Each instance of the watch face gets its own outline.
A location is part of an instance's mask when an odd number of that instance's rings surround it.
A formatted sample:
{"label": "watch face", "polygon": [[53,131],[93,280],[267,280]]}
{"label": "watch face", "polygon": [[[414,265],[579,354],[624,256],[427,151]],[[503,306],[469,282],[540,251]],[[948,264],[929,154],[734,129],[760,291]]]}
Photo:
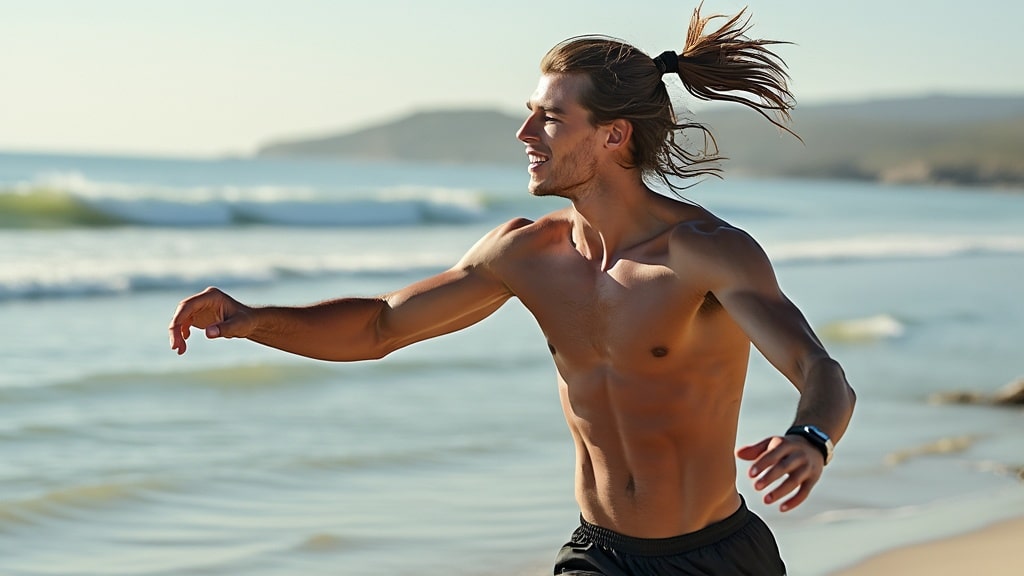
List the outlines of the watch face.
{"label": "watch face", "polygon": [[806,431],[820,439],[823,443],[830,439],[828,435],[823,432],[817,427],[812,425],[805,426]]}
{"label": "watch face", "polygon": [[834,447],[829,436],[817,427],[813,425],[793,425],[785,434],[794,434],[801,435],[820,450],[824,458],[826,466],[830,461]]}

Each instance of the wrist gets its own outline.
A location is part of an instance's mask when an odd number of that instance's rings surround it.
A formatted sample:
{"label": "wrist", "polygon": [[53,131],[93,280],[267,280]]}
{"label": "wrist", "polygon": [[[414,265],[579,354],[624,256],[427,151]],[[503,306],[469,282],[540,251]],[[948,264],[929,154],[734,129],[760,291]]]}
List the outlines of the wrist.
{"label": "wrist", "polygon": [[813,425],[794,425],[787,430],[785,435],[796,435],[804,438],[821,453],[824,460],[824,465],[827,465],[832,459],[834,449],[834,445],[830,437],[819,428]]}

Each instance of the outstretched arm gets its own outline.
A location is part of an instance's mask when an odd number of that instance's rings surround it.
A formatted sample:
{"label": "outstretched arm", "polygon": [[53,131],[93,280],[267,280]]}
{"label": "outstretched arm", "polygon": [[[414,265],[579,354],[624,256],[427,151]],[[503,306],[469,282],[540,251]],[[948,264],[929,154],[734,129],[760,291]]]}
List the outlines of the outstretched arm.
{"label": "outstretched arm", "polygon": [[[847,382],[842,368],[827,352],[800,311],[781,291],[768,258],[754,240],[741,231],[724,225],[711,234],[711,251],[702,255],[704,266],[711,271],[712,290],[723,306],[744,331],[758,349],[801,393],[794,424],[817,426],[836,442],[842,437],[851,419],[856,396]],[[778,481],[783,480],[764,496],[765,503],[775,503],[789,496],[780,506],[784,512],[803,503],[820,477],[825,464],[820,450],[802,436],[785,436],[783,427],[779,434],[739,449],[736,455],[752,462],[749,472],[757,490],[764,490]]]}
{"label": "outstretched arm", "polygon": [[342,298],[302,307],[252,307],[242,304],[215,287],[182,300],[169,324],[171,348],[183,355],[192,327],[204,329],[208,338],[244,338],[292,353],[325,360],[344,361],[380,358],[397,349],[415,342],[464,328],[490,315],[513,295],[490,267],[501,255],[505,234],[514,224],[510,223],[493,231],[482,239],[451,269],[388,294],[372,298]]}

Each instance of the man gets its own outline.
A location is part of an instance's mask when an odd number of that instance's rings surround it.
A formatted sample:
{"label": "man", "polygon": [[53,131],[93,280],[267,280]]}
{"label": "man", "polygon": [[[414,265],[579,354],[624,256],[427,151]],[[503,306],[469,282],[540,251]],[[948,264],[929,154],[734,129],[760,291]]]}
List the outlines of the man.
{"label": "man", "polygon": [[[673,137],[680,129],[704,127],[676,122],[662,74],[677,73],[689,91],[701,97],[737,101],[761,111],[787,112],[791,102],[780,61],[765,47],[773,42],[747,39],[738,14],[712,34],[702,33],[708,20],[695,11],[682,57],[669,52],[653,59],[630,45],[606,38],[573,38],[553,48],[542,61],[540,82],[528,102],[529,115],[516,136],[527,146],[531,194],[565,196],[572,205],[534,221],[515,219],[498,227],[478,241],[452,269],[377,298],[341,298],[305,307],[249,308],[213,287],[181,302],[170,324],[171,346],[182,354],[192,326],[204,329],[208,338],[243,338],[308,357],[338,361],[378,359],[401,347],[473,325],[515,296],[533,313],[546,337],[557,371],[561,402],[577,452],[575,493],[581,509],[581,525],[558,555],[555,574],[784,574],[785,568],[770,530],[745,505],[736,488],[736,455],[751,462],[749,474],[767,502],[788,511],[806,500],[851,418],[855,396],[838,364],[830,358],[800,312],[781,292],[768,258],[752,238],[699,206],[651,191],[646,183],[652,175],[675,188],[681,178],[714,172],[703,163],[714,156],[686,151]],[[801,391],[793,428],[734,452],[739,411],[751,343]]]}

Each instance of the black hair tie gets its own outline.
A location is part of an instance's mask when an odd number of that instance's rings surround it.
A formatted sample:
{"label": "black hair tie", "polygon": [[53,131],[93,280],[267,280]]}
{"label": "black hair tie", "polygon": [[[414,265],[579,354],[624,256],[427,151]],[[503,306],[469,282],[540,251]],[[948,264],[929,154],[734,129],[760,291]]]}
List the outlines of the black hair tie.
{"label": "black hair tie", "polygon": [[653,60],[659,71],[663,75],[669,73],[678,73],[678,64],[679,56],[673,51],[665,51],[655,58]]}

